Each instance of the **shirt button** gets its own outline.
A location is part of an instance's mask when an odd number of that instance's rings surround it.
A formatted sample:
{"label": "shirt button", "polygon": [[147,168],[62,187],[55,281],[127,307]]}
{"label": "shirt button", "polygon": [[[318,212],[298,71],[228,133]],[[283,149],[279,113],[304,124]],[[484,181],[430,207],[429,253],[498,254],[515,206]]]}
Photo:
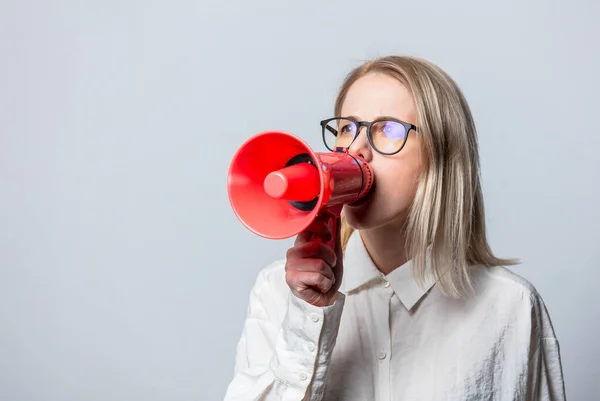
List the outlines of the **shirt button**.
{"label": "shirt button", "polygon": [[319,317],[317,314],[312,314],[311,316],[310,314],[310,319],[315,323],[319,322],[320,318]]}
{"label": "shirt button", "polygon": [[379,359],[382,360],[386,358],[386,353],[383,351],[379,351],[378,356]]}
{"label": "shirt button", "polygon": [[383,285],[387,288],[391,286],[390,285],[389,281],[385,280]]}
{"label": "shirt button", "polygon": [[311,352],[315,351],[316,347],[314,343],[310,342],[312,343],[308,343],[307,346],[308,350]]}
{"label": "shirt button", "polygon": [[299,375],[300,380],[304,381],[307,380],[308,376],[305,372],[301,372]]}

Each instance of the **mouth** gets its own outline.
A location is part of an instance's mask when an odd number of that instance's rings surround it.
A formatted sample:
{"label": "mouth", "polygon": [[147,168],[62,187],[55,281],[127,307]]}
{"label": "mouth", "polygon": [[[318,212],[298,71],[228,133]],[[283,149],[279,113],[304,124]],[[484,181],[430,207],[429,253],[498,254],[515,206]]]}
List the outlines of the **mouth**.
{"label": "mouth", "polygon": [[374,194],[375,190],[375,183],[373,183],[371,188],[367,194],[357,201],[350,204],[348,204],[348,206],[353,208],[362,206],[366,204],[370,201]]}

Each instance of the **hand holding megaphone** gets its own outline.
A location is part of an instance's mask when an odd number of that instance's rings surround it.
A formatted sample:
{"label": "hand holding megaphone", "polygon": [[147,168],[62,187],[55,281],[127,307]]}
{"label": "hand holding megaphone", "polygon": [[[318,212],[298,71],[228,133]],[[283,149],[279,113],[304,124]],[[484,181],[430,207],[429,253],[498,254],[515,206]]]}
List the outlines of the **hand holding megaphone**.
{"label": "hand holding megaphone", "polygon": [[[313,304],[320,304],[333,300],[325,296],[316,296],[318,292],[328,294],[340,287],[341,277],[335,277],[336,271],[341,275],[341,251],[339,247],[339,218],[343,205],[355,203],[364,198],[372,188],[374,177],[370,166],[360,157],[351,155],[344,149],[334,152],[316,153],[301,139],[289,133],[277,131],[271,131],[255,135],[243,144],[234,155],[228,174],[228,192],[231,205],[237,217],[245,227],[256,234],[269,239],[283,239],[298,235],[293,248],[287,253],[288,283],[296,295]],[[333,279],[324,264],[319,260],[330,266]],[[297,278],[299,272],[304,281],[299,284]],[[308,291],[303,285],[312,285],[312,291]]]}
{"label": "hand holding megaphone", "polygon": [[[306,230],[298,234],[292,248],[288,250],[286,257],[286,282],[294,295],[313,305],[320,306],[327,306],[333,304],[342,281],[343,273],[343,260],[339,233],[339,217],[319,215]],[[335,244],[333,250],[329,244],[335,237]],[[336,234],[331,232],[332,227],[338,231]]]}

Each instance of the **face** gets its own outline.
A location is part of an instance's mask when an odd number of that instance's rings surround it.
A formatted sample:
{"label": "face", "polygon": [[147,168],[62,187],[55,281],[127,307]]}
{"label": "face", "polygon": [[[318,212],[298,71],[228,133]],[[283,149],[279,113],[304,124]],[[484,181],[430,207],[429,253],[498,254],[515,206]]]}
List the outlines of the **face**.
{"label": "face", "polygon": [[[400,152],[393,155],[384,155],[377,152],[370,146],[366,133],[366,127],[361,127],[359,135],[348,149],[351,154],[362,156],[372,168],[375,178],[373,191],[364,201],[355,206],[345,205],[343,212],[350,226],[358,230],[368,230],[384,226],[402,224],[415,194],[422,167],[422,156],[420,138],[414,130],[410,130],[406,143]],[[359,121],[371,121],[383,117],[393,117],[404,122],[416,125],[416,110],[412,96],[408,89],[396,79],[383,74],[368,74],[355,82],[351,87],[342,106],[341,117],[353,117]]]}

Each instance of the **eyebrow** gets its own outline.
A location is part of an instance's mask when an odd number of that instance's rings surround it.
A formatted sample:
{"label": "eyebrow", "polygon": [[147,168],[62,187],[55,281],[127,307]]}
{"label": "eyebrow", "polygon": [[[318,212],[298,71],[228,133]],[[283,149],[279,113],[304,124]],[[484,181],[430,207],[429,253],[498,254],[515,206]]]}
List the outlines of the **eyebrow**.
{"label": "eyebrow", "polygon": [[[394,116],[390,116],[384,115],[383,116],[379,116],[373,119],[373,121],[383,119],[392,119],[402,121],[404,121],[399,118]],[[362,121],[357,117],[352,115],[350,116],[346,116],[345,118],[352,119],[358,121]],[[343,118],[345,117],[341,117]]]}

